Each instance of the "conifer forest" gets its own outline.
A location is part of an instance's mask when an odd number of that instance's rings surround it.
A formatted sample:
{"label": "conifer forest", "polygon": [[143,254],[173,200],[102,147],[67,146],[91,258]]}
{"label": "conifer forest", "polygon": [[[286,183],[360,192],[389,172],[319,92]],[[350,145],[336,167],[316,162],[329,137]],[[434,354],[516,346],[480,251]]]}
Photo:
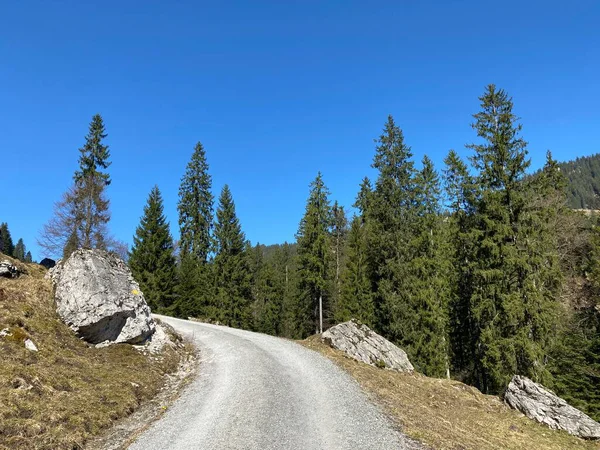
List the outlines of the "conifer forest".
{"label": "conifer forest", "polygon": [[[55,215],[44,228],[39,245],[60,256],[67,256],[77,247],[105,248],[128,256],[129,265],[153,312],[201,320],[300,340],[346,320],[357,319],[403,348],[418,371],[432,377],[451,377],[479,388],[483,393],[500,394],[514,374],[524,375],[549,387],[570,403],[600,421],[600,221],[587,200],[577,200],[577,170],[568,170],[548,153],[544,167],[532,172],[526,138],[509,93],[491,84],[484,89],[472,119],[472,141],[466,143],[468,157],[464,159],[451,149],[440,168],[427,157],[415,162],[410,144],[392,116],[382,117],[382,130],[373,130],[372,166],[377,176],[361,181],[353,205],[340,205],[327,187],[327,173],[317,173],[307,187],[305,210],[298,223],[295,242],[267,246],[249,242],[236,212],[235,193],[226,184],[219,193],[213,191],[209,162],[212,149],[191,142],[188,167],[182,167],[177,206],[178,217],[166,218],[159,185],[150,191],[129,252],[108,234],[109,202],[104,189],[109,183],[110,152],[103,143],[106,133],[102,117],[94,115],[71,187],[55,206]],[[31,258],[21,241],[8,251],[21,259]],[[12,247],[3,223],[0,245]],[[170,222],[178,225],[178,235],[172,235]]]}

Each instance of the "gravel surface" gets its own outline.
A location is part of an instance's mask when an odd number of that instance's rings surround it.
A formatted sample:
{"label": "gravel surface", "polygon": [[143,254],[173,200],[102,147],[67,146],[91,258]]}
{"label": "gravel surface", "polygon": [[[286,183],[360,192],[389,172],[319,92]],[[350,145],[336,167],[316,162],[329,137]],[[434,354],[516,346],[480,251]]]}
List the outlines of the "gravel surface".
{"label": "gravel surface", "polygon": [[372,404],[351,377],[324,357],[291,341],[256,333],[219,326],[161,317],[178,331],[193,338],[201,351],[199,377],[184,390],[181,396],[162,418],[141,435],[129,448],[142,450],[157,449],[295,449],[301,450],[322,449],[417,449],[421,447],[397,431],[377,407]]}

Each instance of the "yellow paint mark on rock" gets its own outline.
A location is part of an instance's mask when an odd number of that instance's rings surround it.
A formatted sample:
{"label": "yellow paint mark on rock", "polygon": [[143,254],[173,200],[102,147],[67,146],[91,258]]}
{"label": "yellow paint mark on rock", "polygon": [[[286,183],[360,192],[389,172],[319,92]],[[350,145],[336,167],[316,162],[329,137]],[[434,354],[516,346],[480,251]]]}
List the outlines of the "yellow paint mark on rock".
{"label": "yellow paint mark on rock", "polygon": [[139,291],[135,289],[133,291],[132,289],[132,294],[137,295],[139,295]]}

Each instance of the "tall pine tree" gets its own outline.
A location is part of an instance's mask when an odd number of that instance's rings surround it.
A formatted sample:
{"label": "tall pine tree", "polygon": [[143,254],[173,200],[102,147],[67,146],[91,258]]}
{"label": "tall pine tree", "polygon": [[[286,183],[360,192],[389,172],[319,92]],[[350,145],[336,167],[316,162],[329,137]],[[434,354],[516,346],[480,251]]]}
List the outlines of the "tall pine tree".
{"label": "tall pine tree", "polygon": [[213,196],[211,192],[211,178],[204,148],[199,141],[195,147],[190,161],[187,166],[179,188],[179,201],[177,207],[179,215],[180,238],[179,247],[180,262],[179,271],[178,298],[174,310],[175,314],[182,317],[195,316],[205,316],[213,296],[213,286],[211,269],[208,263],[211,250],[211,246],[213,219]]}
{"label": "tall pine tree", "polygon": [[79,242],[81,247],[107,249],[107,235],[106,226],[110,219],[109,202],[105,194],[105,189],[111,182],[109,174],[104,171],[112,164],[107,160],[110,156],[109,148],[103,142],[107,135],[102,117],[97,113],[92,119],[84,146],[80,148],[79,169],[74,175],[75,187],[75,196],[74,200],[78,210],[78,220]]}
{"label": "tall pine tree", "polygon": [[275,335],[280,335],[282,331],[283,301],[284,297],[284,284],[279,282],[274,265],[264,261],[263,247],[258,244],[248,252],[251,256],[252,285],[253,315],[253,327],[255,331]]}
{"label": "tall pine tree", "polygon": [[348,236],[346,254],[346,265],[342,273],[342,285],[340,299],[336,304],[335,313],[335,321],[340,322],[356,319],[373,328],[375,321],[375,313],[371,281],[369,275],[369,267],[367,257],[367,247],[366,226],[358,215],[352,219]]}
{"label": "tall pine tree", "polygon": [[474,262],[470,259],[474,251],[470,235],[473,224],[473,218],[475,202],[474,197],[474,181],[469,172],[469,168],[453,149],[445,159],[444,183],[448,203],[447,207],[450,214],[447,221],[450,244],[450,260],[455,270],[448,275],[451,288],[449,303],[449,329],[452,359],[452,370],[457,378],[470,383],[474,383],[475,345],[473,332],[474,326],[470,304],[473,287],[472,276]]}
{"label": "tall pine tree", "polygon": [[393,341],[404,346],[410,355],[417,318],[410,304],[409,291],[406,282],[411,258],[410,245],[417,215],[415,206],[416,194],[414,183],[415,172],[411,150],[405,143],[402,131],[395,123],[393,117],[389,115],[382,134],[376,142],[376,150],[373,166],[378,172],[374,190],[370,196],[366,216],[370,272],[374,291],[375,308],[377,313],[376,328]]}
{"label": "tall pine tree", "polygon": [[450,258],[451,254],[448,242],[448,235],[441,213],[440,197],[441,193],[439,178],[430,159],[425,155],[422,164],[422,168],[414,178],[417,214],[415,225],[409,245],[410,261],[406,273],[406,287],[411,315],[416,317],[417,321],[404,336],[414,364],[422,372],[430,376],[450,376],[450,349],[448,327],[449,319],[448,308],[451,292],[449,277],[452,268]]}
{"label": "tall pine tree", "polygon": [[21,261],[25,261],[25,259],[26,249],[22,238],[20,238],[14,248],[13,254],[12,256],[17,259]]}
{"label": "tall pine tree", "polygon": [[331,277],[329,266],[330,262],[330,237],[329,230],[331,223],[331,209],[328,198],[329,192],[324,182],[320,171],[310,186],[310,193],[306,205],[305,213],[300,223],[297,235],[298,251],[299,301],[296,312],[296,318],[298,326],[297,333],[300,337],[305,337],[314,332],[322,332],[322,318],[330,309],[331,296],[328,288]]}
{"label": "tall pine tree", "polygon": [[225,185],[222,190],[219,200],[214,228],[215,232],[215,257],[214,262],[215,296],[214,311],[215,319],[229,326],[240,328],[250,328],[252,323],[251,310],[252,295],[251,290],[251,273],[247,257],[245,252],[246,240],[236,213],[235,206],[229,187]]}
{"label": "tall pine tree", "polygon": [[333,325],[334,317],[334,312],[337,304],[340,300],[341,295],[342,283],[341,279],[342,273],[345,263],[345,253],[348,230],[348,220],[343,206],[340,206],[336,200],[331,210],[331,232],[330,230],[332,276],[331,297],[331,309],[329,316],[324,318],[328,325]]}
{"label": "tall pine tree", "polygon": [[528,187],[524,180],[529,163],[527,158],[526,143],[520,136],[521,126],[513,112],[513,102],[504,91],[490,84],[481,98],[481,111],[474,115],[475,121],[473,127],[483,142],[467,146],[475,152],[471,160],[478,173],[477,184],[476,211],[470,237],[474,244],[471,298],[469,302],[469,314],[472,319],[476,384],[485,392],[500,392],[515,373],[526,375],[537,381],[545,382],[549,376],[546,366],[549,343],[554,332],[553,313],[555,286],[554,274],[544,267],[551,257],[546,249],[540,248],[540,241],[531,239],[536,232],[530,225],[528,209]]}
{"label": "tall pine tree", "polygon": [[0,223],[0,252],[4,253],[4,254],[9,256],[13,255],[14,250],[14,246],[10,231],[6,222]]}
{"label": "tall pine tree", "polygon": [[174,303],[177,275],[173,241],[164,213],[163,200],[158,186],[154,186],[149,194],[147,203],[144,207],[144,213],[137,228],[133,239],[134,243],[129,256],[129,265],[135,278],[139,283],[142,291],[151,308],[156,311],[164,312]]}

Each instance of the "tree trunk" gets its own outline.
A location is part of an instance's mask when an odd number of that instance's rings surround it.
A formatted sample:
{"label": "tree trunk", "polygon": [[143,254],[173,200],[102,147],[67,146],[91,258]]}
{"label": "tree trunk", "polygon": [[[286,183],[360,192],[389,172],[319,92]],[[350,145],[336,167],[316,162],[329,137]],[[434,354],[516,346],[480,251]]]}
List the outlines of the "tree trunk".
{"label": "tree trunk", "polygon": [[319,300],[319,333],[323,333],[323,319],[322,300],[322,296],[320,293]]}

